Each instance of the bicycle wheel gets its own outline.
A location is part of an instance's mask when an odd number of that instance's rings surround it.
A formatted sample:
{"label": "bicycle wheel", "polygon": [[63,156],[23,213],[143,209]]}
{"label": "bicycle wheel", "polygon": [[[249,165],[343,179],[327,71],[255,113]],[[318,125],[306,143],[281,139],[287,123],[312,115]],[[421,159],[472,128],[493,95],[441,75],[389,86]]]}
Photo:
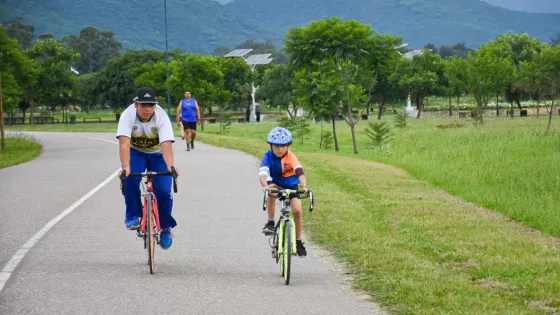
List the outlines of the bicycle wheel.
{"label": "bicycle wheel", "polygon": [[146,218],[147,222],[146,223],[148,243],[147,250],[148,248],[148,262],[151,274],[153,274],[155,269],[155,232],[153,214],[152,208],[153,200],[152,195],[148,199],[148,204]]}
{"label": "bicycle wheel", "polygon": [[280,227],[281,226],[277,225],[274,231],[274,233],[272,239],[272,245],[273,249],[272,250],[274,255],[273,256],[273,257],[278,264],[280,255],[279,248],[279,233]]}
{"label": "bicycle wheel", "polygon": [[283,266],[284,264],[283,271],[283,275],[285,280],[285,284],[288,285],[290,281],[291,267],[291,261],[293,248],[292,229],[292,225],[290,221],[286,221],[285,228],[283,239],[285,240],[283,248]]}

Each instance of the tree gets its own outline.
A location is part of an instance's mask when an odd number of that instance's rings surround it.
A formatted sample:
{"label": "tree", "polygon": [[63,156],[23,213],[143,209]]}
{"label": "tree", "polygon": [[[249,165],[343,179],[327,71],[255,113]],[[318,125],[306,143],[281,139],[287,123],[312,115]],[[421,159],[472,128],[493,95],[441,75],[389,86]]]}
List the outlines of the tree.
{"label": "tree", "polygon": [[213,56],[222,57],[230,52],[231,50],[229,47],[225,46],[219,46],[215,48],[212,53]]}
{"label": "tree", "polygon": [[70,67],[73,62],[79,59],[80,55],[72,49],[53,39],[47,40],[39,40],[28,50],[24,52],[33,62],[34,71],[25,85],[30,105],[30,124],[33,124],[33,116],[36,103],[44,103],[56,99],[61,92],[66,92],[74,90],[77,85],[77,80],[73,72],[70,71]]}
{"label": "tree", "polygon": [[482,111],[487,106],[489,98],[497,93],[506,89],[508,81],[513,75],[515,69],[508,58],[496,54],[489,45],[484,45],[474,52],[469,53],[469,57],[466,64],[466,79],[465,81],[467,90],[472,94],[476,102],[476,120],[482,122]]}
{"label": "tree", "polygon": [[[489,49],[493,50],[496,55],[502,58],[507,58],[512,62],[518,72],[521,61],[531,61],[535,55],[541,50],[542,44],[538,38],[532,37],[527,34],[516,34],[511,32],[498,36],[495,40],[488,43],[487,45]],[[524,94],[523,85],[518,79],[513,78],[506,88],[506,98],[511,102],[513,108],[513,103],[517,104],[518,108],[522,110],[521,101]]]}
{"label": "tree", "polygon": [[[248,103],[251,98],[251,89],[250,84],[252,77],[251,69],[243,59],[239,58],[218,58],[217,63],[224,76],[224,89],[230,93],[230,103],[233,107],[242,111],[247,109]],[[207,108],[211,111],[211,106]]]}
{"label": "tree", "polygon": [[[459,106],[460,98],[462,94],[466,91],[466,82],[467,60],[456,57],[452,57],[444,61],[444,73],[449,82],[450,93],[449,94],[450,97],[456,97],[457,101],[457,106]],[[452,109],[451,102],[450,100],[449,116],[452,116]]]}
{"label": "tree", "polygon": [[119,41],[114,38],[115,34],[110,31],[98,31],[95,27],[89,26],[82,29],[79,35],[70,35],[63,38],[62,41],[67,45],[80,53],[80,58],[76,65],[76,69],[81,73],[87,73],[99,71],[105,66],[110,59],[119,56],[122,45]]}
{"label": "tree", "polygon": [[286,35],[286,52],[290,54],[290,62],[298,69],[306,69],[313,72],[313,66],[319,63],[313,61],[332,63],[342,80],[345,110],[341,112],[351,130],[354,150],[354,154],[358,153],[355,125],[359,122],[358,118],[353,116],[352,105],[360,105],[365,91],[361,85],[364,72],[360,70],[367,62],[366,57],[369,49],[373,47],[372,41],[373,31],[369,25],[353,20],[343,21],[338,18],[334,18],[315,21],[311,22],[307,27],[299,27],[290,29]]}
{"label": "tree", "polygon": [[438,54],[431,53],[428,49],[423,49],[421,54],[415,55],[412,60],[402,60],[396,70],[392,75],[392,80],[398,82],[399,86],[407,91],[415,99],[418,111],[416,118],[420,118],[424,107],[424,101],[425,97],[436,93],[441,85],[443,77],[443,66],[441,58]]}
{"label": "tree", "polygon": [[176,99],[181,99],[185,91],[190,91],[201,107],[212,106],[214,103],[222,108],[229,100],[231,96],[230,92],[224,89],[224,73],[219,69],[218,58],[211,56],[189,55],[175,60],[170,64],[171,74],[169,83],[171,88],[172,94]]}
{"label": "tree", "polygon": [[402,42],[402,37],[395,37],[388,35],[375,33],[368,40],[368,45],[367,52],[364,57],[364,61],[360,71],[362,72],[362,84],[367,93],[366,103],[367,109],[367,113],[369,114],[370,105],[373,103],[374,94],[379,100],[379,108],[378,119],[381,119],[386,102],[390,96],[389,76],[393,69],[396,62],[401,56],[397,51],[395,47]]}
{"label": "tree", "polygon": [[553,111],[557,108],[560,94],[560,46],[544,45],[541,51],[535,55],[533,61],[525,61],[520,63],[521,73],[520,77],[526,82],[530,82],[530,87],[536,90],[537,93],[541,94],[550,102],[547,106],[547,110],[549,117],[547,129],[547,133],[550,132]]}
{"label": "tree", "polygon": [[299,107],[298,101],[294,91],[294,87],[292,84],[295,78],[295,73],[293,67],[289,65],[279,65],[265,71],[265,75],[257,93],[257,98],[260,100],[264,100],[269,102],[271,106],[279,107],[288,112],[290,117],[295,117],[297,111]]}
{"label": "tree", "polygon": [[0,144],[2,153],[5,153],[5,143],[3,107],[2,78],[2,74],[6,72],[12,72],[19,68],[22,62],[22,57],[19,51],[19,45],[17,41],[9,36],[4,26],[0,25]]}
{"label": "tree", "polygon": [[[134,81],[133,70],[138,67],[146,63],[154,64],[164,60],[164,52],[144,49],[142,50],[125,52],[122,56],[115,57],[108,62],[107,66],[96,75],[96,80],[92,81],[95,85],[90,91],[97,97],[97,101],[103,104],[108,104],[116,110],[123,107],[128,106],[132,102],[137,86]],[[178,52],[170,52],[170,59],[176,58],[181,54]]]}
{"label": "tree", "polygon": [[342,82],[339,74],[336,70],[332,60],[324,60],[320,62],[315,61],[313,67],[314,71],[304,68],[297,71],[293,82],[294,92],[297,96],[298,101],[306,110],[310,116],[314,118],[316,122],[332,121],[333,138],[335,146],[335,151],[339,151],[339,144],[336,131],[336,118],[342,110],[343,96]]}
{"label": "tree", "polygon": [[13,20],[5,23],[5,28],[8,35],[18,41],[22,50],[28,49],[34,44],[32,44],[34,33],[34,26],[29,24],[23,24],[23,17],[17,17]]}

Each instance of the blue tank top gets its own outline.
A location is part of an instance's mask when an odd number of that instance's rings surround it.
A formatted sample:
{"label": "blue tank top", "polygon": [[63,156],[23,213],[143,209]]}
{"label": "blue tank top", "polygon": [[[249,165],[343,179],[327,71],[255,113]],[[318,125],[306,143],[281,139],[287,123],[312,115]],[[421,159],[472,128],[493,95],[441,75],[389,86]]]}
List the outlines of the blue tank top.
{"label": "blue tank top", "polygon": [[184,98],[182,101],[182,110],[181,117],[183,121],[191,122],[195,122],[197,121],[196,108],[196,100],[192,98],[188,100]]}

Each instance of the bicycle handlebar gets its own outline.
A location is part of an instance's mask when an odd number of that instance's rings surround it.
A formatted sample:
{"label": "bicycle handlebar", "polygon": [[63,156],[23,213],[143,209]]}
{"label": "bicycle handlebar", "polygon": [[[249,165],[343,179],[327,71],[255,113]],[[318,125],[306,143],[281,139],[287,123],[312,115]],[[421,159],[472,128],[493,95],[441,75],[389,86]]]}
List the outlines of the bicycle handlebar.
{"label": "bicycle handlebar", "polygon": [[[309,198],[310,200],[310,206],[309,211],[312,212],[314,207],[314,203],[313,192],[310,188],[308,191],[309,192],[307,197],[301,197],[301,199],[304,199]],[[269,191],[269,190],[265,190],[264,194],[263,203],[263,211],[266,211],[267,207],[266,205],[268,197]],[[286,189],[271,189],[270,188],[270,193],[281,193],[279,194],[285,195],[286,193]],[[303,194],[307,191],[303,190],[290,190],[290,193],[296,193]]]}
{"label": "bicycle handlebar", "polygon": [[[128,176],[149,177],[161,176],[172,175],[173,177],[173,187],[174,193],[177,193],[177,181],[176,183],[177,174],[176,170],[172,165],[171,170],[171,172],[167,171],[168,172],[156,172],[150,171],[138,173],[131,172]],[[121,189],[123,196],[125,193],[125,186],[124,181],[126,177],[126,170],[122,170],[121,177],[120,175],[121,185]]]}

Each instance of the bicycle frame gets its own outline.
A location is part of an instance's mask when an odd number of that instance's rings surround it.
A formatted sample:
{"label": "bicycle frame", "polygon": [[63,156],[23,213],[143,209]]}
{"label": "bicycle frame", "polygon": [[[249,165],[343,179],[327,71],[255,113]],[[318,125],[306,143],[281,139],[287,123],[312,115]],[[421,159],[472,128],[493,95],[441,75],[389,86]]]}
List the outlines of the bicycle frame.
{"label": "bicycle frame", "polygon": [[[154,192],[152,182],[152,177],[162,175],[173,175],[173,187],[175,194],[177,191],[177,185],[176,180],[177,174],[173,166],[171,167],[172,171],[170,172],[152,172],[132,173],[128,176],[139,176],[145,178],[145,184],[141,181],[142,188],[143,208],[143,212],[141,220],[141,228],[137,230],[137,236],[144,239],[144,249],[147,249],[148,259],[148,264],[150,267],[150,273],[154,274],[155,264],[155,243],[160,244],[160,237],[161,228],[159,218],[159,211],[157,202],[157,198]],[[121,189],[123,196],[125,193],[125,185],[126,171],[121,172]]]}
{"label": "bicycle frame", "polygon": [[[273,198],[278,198],[281,202],[280,216],[275,226],[275,230],[274,235],[270,237],[269,242],[272,253],[272,258],[276,260],[277,263],[282,259],[280,266],[286,285],[288,285],[290,281],[291,267],[291,256],[297,256],[296,241],[296,228],[294,218],[291,209],[291,200],[290,195],[293,193],[304,193],[305,191],[301,190],[279,189],[271,189],[270,192],[278,194]],[[267,207],[267,202],[269,194],[268,190],[266,190],[263,202],[263,211],[265,211]],[[311,200],[310,211],[312,211],[314,204],[312,191],[309,189],[309,197]],[[291,244],[291,249],[285,250],[286,243]],[[291,232],[287,235],[286,233],[286,229]]]}
{"label": "bicycle frame", "polygon": [[[143,200],[143,215],[141,221],[141,232],[145,234],[147,229],[146,225],[148,212],[153,213],[155,221],[156,231],[156,240],[159,245],[159,239],[157,236],[161,229],[159,218],[159,213],[156,194],[154,194],[151,177],[147,176],[144,191],[142,192]],[[138,236],[141,237],[144,236],[140,234],[140,230],[138,230]],[[142,186],[144,187],[144,183]]]}

